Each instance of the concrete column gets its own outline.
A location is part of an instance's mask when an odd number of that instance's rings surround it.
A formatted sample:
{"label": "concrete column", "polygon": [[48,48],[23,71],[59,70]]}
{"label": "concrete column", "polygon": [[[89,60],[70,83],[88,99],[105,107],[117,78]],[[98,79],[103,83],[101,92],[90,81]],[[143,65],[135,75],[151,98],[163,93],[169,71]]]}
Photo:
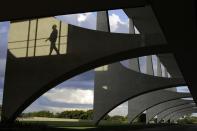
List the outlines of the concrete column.
{"label": "concrete column", "polygon": [[153,68],[152,60],[152,56],[150,55],[151,56],[146,56],[146,73],[149,75],[154,75]]}
{"label": "concrete column", "polygon": [[131,34],[135,34],[134,24],[132,19],[130,17],[129,20],[129,33]]}
{"label": "concrete column", "polygon": [[96,29],[100,31],[110,32],[109,18],[108,13],[107,11],[100,11],[98,12],[97,13],[97,20]]}
{"label": "concrete column", "polygon": [[[164,68],[164,77],[168,78],[168,72],[165,66]],[[173,87],[166,90],[177,92],[175,91],[177,91],[175,87]]]}
{"label": "concrete column", "polygon": [[164,76],[168,78],[168,72],[166,68],[164,68]]}
{"label": "concrete column", "polygon": [[[129,65],[130,69],[134,70],[135,71],[140,72],[139,63],[139,62],[138,58],[134,58],[129,60]],[[132,19],[130,17],[129,22],[129,33],[131,34],[135,34],[134,24]]]}
{"label": "concrete column", "polygon": [[161,63],[159,58],[158,57],[157,55],[157,76],[162,77],[162,76]]}

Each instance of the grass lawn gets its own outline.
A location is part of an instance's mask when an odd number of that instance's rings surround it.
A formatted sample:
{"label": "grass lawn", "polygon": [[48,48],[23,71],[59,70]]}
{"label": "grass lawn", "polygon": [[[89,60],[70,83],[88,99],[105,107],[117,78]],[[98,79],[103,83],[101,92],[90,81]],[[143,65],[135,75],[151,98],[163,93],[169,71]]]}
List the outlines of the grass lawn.
{"label": "grass lawn", "polygon": [[[18,119],[19,122],[27,124],[42,124],[54,127],[65,128],[72,128],[79,129],[90,128],[94,128],[95,126],[91,120],[87,120],[71,119],[54,118],[51,118],[35,117],[32,118]],[[114,125],[112,126],[117,125],[128,125],[128,123],[126,122],[121,122],[121,123],[117,121],[106,121],[104,120],[100,122],[99,126],[107,126]]]}

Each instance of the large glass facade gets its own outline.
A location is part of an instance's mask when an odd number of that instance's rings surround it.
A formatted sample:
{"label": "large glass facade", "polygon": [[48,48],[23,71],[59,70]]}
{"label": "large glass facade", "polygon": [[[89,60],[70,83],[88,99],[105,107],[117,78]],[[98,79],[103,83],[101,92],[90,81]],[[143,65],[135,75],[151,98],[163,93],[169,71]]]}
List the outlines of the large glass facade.
{"label": "large glass facade", "polygon": [[[22,21],[15,21],[11,22],[9,34],[9,37],[8,48],[12,54],[16,57],[24,57],[41,56],[45,56],[50,54],[50,48],[52,48],[52,52],[51,55],[62,54],[66,54],[67,44],[67,39],[68,25],[60,21],[53,17],[50,17],[46,18],[34,19]],[[56,30],[57,34],[55,40],[54,39],[55,45],[56,46],[52,46],[53,43],[51,42],[50,38],[53,33],[53,28],[54,24],[56,26]],[[55,49],[53,48],[57,48],[57,52]],[[48,42],[46,40],[49,38]]]}

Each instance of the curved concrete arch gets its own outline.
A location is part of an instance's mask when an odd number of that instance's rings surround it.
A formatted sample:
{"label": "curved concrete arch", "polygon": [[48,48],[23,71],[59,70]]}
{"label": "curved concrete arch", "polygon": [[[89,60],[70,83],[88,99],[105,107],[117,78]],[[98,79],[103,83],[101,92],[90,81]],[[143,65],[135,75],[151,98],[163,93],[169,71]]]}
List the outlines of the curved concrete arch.
{"label": "curved concrete arch", "polygon": [[[161,53],[168,52],[168,45],[161,43],[154,44],[154,41],[151,42],[148,40],[144,42],[148,45],[141,44],[142,40],[140,35],[126,34],[111,33],[98,31],[95,31],[69,25],[68,31],[67,54],[63,55],[51,56],[45,56],[22,58],[15,58],[8,50],[7,64],[5,76],[5,83],[3,100],[2,115],[2,121],[13,121],[17,116],[20,113],[29,105],[40,96],[44,93],[58,84],[76,75],[99,66],[122,60],[129,58],[134,58],[138,56],[156,53]],[[24,91],[23,95],[20,94]],[[122,45],[124,42],[124,46]]]}
{"label": "curved concrete arch", "polygon": [[157,115],[157,122],[161,122],[162,119],[164,119],[169,115],[178,110],[184,109],[187,108],[195,107],[196,105],[193,103],[188,104],[179,106],[178,106],[171,108],[168,109],[162,112]]}
{"label": "curved concrete arch", "polygon": [[[178,99],[185,97],[189,97],[192,96],[188,93],[179,93],[166,90],[161,90],[152,92],[136,97],[129,101],[130,107],[128,110],[129,114],[128,118],[131,123],[137,116],[138,116],[143,112],[148,109],[152,107],[162,103],[165,102]],[[136,103],[140,103],[141,104],[136,104]]]}
{"label": "curved concrete arch", "polygon": [[195,103],[194,102],[193,100],[189,100],[177,99],[178,100],[174,100],[162,103],[157,105],[153,107],[148,109],[147,111],[146,109],[146,123],[147,123],[151,120],[158,114],[159,114],[164,111],[170,108],[178,106],[187,104],[191,103]]}
{"label": "curved concrete arch", "polygon": [[[118,62],[113,64],[108,65],[108,70],[106,71],[97,71],[95,74],[95,79],[94,100],[94,119],[93,119],[95,123],[98,123],[101,118],[115,107],[127,100],[133,98],[142,94],[156,90],[158,90],[184,84],[184,80],[182,79],[172,78],[167,78],[157,77],[140,73],[127,68]],[[102,99],[107,98],[104,100]]]}
{"label": "curved concrete arch", "polygon": [[197,108],[195,107],[190,107],[182,109],[181,109],[173,112],[167,116],[163,119],[165,123],[166,122],[169,120],[170,120],[170,118],[177,115],[178,113],[188,111],[193,111],[191,112],[197,111]]}
{"label": "curved concrete arch", "polygon": [[176,121],[181,117],[189,114],[196,113],[197,113],[197,110],[190,110],[188,111],[183,111],[178,113],[174,116],[170,118],[170,121],[171,123]]}

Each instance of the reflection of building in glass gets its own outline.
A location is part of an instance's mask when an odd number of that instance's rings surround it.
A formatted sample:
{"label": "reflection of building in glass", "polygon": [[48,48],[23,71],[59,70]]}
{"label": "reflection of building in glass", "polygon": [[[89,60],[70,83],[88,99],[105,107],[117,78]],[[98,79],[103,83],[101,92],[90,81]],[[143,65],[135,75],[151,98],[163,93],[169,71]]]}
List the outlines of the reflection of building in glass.
{"label": "reflection of building in glass", "polygon": [[[53,17],[47,17],[49,18],[44,18],[36,19],[21,21],[16,21],[11,23],[9,35],[9,41],[8,48],[13,55],[17,57],[23,57],[40,56],[49,55],[50,49],[50,41],[45,41],[50,35],[52,31],[52,27],[55,23],[56,26],[57,24],[58,36],[56,43],[56,46],[59,51],[60,54],[64,54],[66,53],[67,45],[67,37],[68,25],[58,20]],[[52,55],[54,55],[57,53],[53,50]]]}

